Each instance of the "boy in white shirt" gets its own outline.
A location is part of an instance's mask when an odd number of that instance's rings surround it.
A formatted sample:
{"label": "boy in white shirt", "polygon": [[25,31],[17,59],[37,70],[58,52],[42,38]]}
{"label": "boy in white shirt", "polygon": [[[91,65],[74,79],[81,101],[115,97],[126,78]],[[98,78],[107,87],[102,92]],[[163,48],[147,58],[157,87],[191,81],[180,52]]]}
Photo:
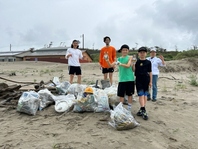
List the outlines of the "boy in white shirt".
{"label": "boy in white shirt", "polygon": [[72,85],[73,81],[74,75],[77,75],[77,83],[80,84],[81,84],[81,66],[79,60],[79,59],[83,59],[82,51],[78,49],[79,47],[79,41],[77,40],[73,40],[71,47],[72,48],[68,48],[66,52],[65,58],[68,59],[69,72],[70,78],[70,82]]}
{"label": "boy in white shirt", "polygon": [[[159,72],[159,71],[158,67],[161,66],[165,66],[165,63],[164,58],[161,54],[158,59],[158,57],[156,57],[156,51],[155,49],[151,49],[150,53],[150,57],[147,58],[147,60],[151,61],[152,67],[152,100],[154,103],[157,99],[157,83]],[[151,93],[149,93],[147,97],[147,100],[151,100]]]}

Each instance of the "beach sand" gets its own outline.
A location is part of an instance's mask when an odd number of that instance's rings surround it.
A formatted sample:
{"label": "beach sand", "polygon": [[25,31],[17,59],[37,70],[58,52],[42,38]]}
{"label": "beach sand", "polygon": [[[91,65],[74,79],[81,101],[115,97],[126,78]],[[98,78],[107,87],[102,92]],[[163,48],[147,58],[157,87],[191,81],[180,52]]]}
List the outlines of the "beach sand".
{"label": "beach sand", "polygon": [[[0,107],[0,148],[5,149],[100,149],[155,149],[197,149],[198,143],[198,95],[197,93],[198,87],[194,87],[189,84],[190,76],[198,73],[197,61],[182,60],[178,61],[169,61],[166,68],[161,68],[161,72],[159,76],[158,85],[158,98],[157,102],[148,101],[146,107],[149,117],[147,121],[143,120],[142,117],[135,116],[139,108],[139,104],[137,95],[134,96],[137,101],[134,101],[132,107],[132,113],[140,124],[137,128],[124,131],[118,131],[108,125],[108,121],[100,121],[101,118],[108,116],[108,113],[76,113],[70,112],[62,114],[55,111],[53,105],[47,108],[42,111],[38,111],[35,116],[30,116],[16,111],[16,109],[9,107]],[[17,81],[40,82],[42,79],[45,83],[56,76],[61,78],[60,81],[68,81],[69,77],[66,64],[43,62],[0,62],[0,76]],[[94,84],[98,80],[104,79],[97,63],[88,63],[86,64],[82,64],[82,70],[83,74],[82,79],[82,84]],[[114,83],[117,84],[118,76],[117,70],[114,74]],[[1,80],[1,83],[4,82],[8,84],[16,84],[8,81]],[[33,86],[25,86],[24,89],[33,89]],[[11,72],[16,72],[16,76],[9,76]],[[75,76],[74,81],[78,80]]]}

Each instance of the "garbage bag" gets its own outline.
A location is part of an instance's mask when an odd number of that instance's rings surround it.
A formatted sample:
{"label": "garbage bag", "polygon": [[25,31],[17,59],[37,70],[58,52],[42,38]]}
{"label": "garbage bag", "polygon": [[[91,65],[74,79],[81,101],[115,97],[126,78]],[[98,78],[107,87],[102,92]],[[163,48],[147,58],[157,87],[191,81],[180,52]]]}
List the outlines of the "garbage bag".
{"label": "garbage bag", "polygon": [[112,86],[104,89],[105,92],[108,96],[109,100],[109,104],[113,106],[117,105],[120,101],[119,100],[118,96],[117,95],[117,86],[113,85]]}
{"label": "garbage bag", "polygon": [[111,86],[110,80],[101,80],[102,89],[103,89],[107,88]]}
{"label": "garbage bag", "polygon": [[110,111],[108,99],[108,95],[106,94],[104,90],[98,89],[94,89],[94,96],[97,102],[97,106],[95,110],[95,112],[101,112]]}
{"label": "garbage bag", "polygon": [[94,112],[97,106],[97,102],[96,101],[94,95],[90,94],[87,94],[86,97],[81,96],[81,98],[79,95],[76,103],[74,106],[73,112]]}
{"label": "garbage bag", "polygon": [[69,83],[71,82],[65,81],[67,82],[63,82],[56,86],[56,89],[59,95],[60,94],[64,95],[68,92],[67,91],[71,84]]}
{"label": "garbage bag", "polygon": [[88,85],[84,85],[75,83],[73,84],[71,84],[67,90],[67,93],[72,94],[74,94],[77,98],[78,94],[80,96],[82,96],[84,91],[87,86]]}
{"label": "garbage bag", "polygon": [[40,90],[38,93],[41,101],[40,100],[39,110],[41,110],[48,106],[49,105],[53,103],[54,103],[54,95],[47,89],[42,89],[44,90]]}
{"label": "garbage bag", "polygon": [[116,129],[119,130],[125,130],[134,128],[140,124],[135,120],[130,111],[129,111],[124,108],[122,103],[120,102],[116,107],[115,109],[110,111],[111,115],[110,115],[112,122],[109,122],[109,126],[110,125]]}
{"label": "garbage bag", "polygon": [[17,111],[20,112],[25,113],[31,115],[36,115],[36,113],[39,107],[40,103],[39,94],[33,91],[29,91],[31,92],[23,92],[23,93],[19,99],[17,107]]}
{"label": "garbage bag", "polygon": [[73,94],[68,94],[66,95],[55,96],[54,98],[55,102],[55,111],[58,112],[68,112],[75,103],[76,102],[75,97]]}

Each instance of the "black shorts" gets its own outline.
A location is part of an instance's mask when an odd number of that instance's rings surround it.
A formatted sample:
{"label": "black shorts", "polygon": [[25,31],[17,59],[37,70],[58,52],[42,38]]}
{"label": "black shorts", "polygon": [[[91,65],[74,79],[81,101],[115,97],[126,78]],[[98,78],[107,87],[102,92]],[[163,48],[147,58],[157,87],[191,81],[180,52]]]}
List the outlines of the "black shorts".
{"label": "black shorts", "polygon": [[122,97],[124,97],[125,93],[127,96],[132,96],[134,93],[134,81],[130,81],[126,82],[119,82],[118,86],[117,95],[117,96]]}
{"label": "black shorts", "polygon": [[113,73],[114,72],[114,68],[102,68],[102,72],[103,74],[108,73]]}
{"label": "black shorts", "polygon": [[68,67],[69,71],[69,74],[72,75],[76,74],[77,75],[81,75],[81,67],[79,66],[70,66]]}
{"label": "black shorts", "polygon": [[149,88],[149,85],[150,79],[149,75],[144,75],[146,76],[136,76],[136,88],[137,92],[141,91],[146,92],[148,92]]}

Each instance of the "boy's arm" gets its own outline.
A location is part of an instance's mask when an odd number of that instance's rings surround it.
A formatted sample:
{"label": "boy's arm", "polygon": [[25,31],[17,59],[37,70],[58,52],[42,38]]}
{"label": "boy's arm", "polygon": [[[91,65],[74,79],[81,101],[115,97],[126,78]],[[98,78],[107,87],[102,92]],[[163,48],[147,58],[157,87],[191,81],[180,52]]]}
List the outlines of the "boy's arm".
{"label": "boy's arm", "polygon": [[115,67],[116,63],[117,62],[110,63],[109,59],[106,60],[106,61],[110,67]]}
{"label": "boy's arm", "polygon": [[152,72],[149,72],[150,79],[149,86],[150,87],[152,87]]}
{"label": "boy's arm", "polygon": [[127,64],[124,64],[120,63],[119,65],[127,68],[131,66],[132,57],[129,57],[129,60]]}
{"label": "boy's arm", "polygon": [[66,59],[70,58],[68,57],[72,55],[69,51],[71,50],[67,49],[65,57],[65,59]]}
{"label": "boy's arm", "polygon": [[116,61],[116,50],[113,46],[112,59],[115,63]]}
{"label": "boy's arm", "polygon": [[103,53],[103,49],[101,49],[100,52],[99,57],[99,61],[101,67],[102,65]]}

